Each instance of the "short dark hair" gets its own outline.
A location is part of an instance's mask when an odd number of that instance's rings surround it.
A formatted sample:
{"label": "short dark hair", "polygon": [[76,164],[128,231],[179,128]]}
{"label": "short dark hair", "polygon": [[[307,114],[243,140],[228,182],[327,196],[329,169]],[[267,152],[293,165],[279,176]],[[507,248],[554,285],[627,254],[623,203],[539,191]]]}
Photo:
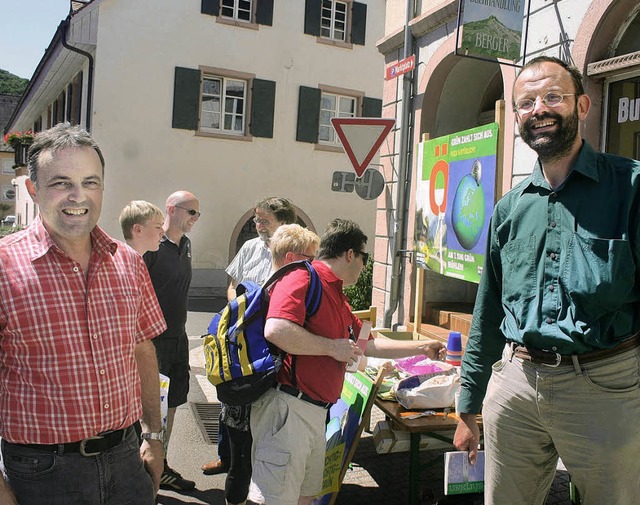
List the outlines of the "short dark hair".
{"label": "short dark hair", "polygon": [[358,224],[353,221],[344,219],[336,218],[328,224],[321,238],[320,247],[317,255],[317,259],[326,259],[337,258],[347,251],[352,249],[358,253],[367,241],[367,236],[363,233]]}
{"label": "short dark hair", "polygon": [[[525,69],[532,67],[541,65],[543,63],[553,63],[559,65],[569,73],[574,85],[576,95],[579,96],[585,94],[582,74],[578,68],[567,63],[558,58],[550,56],[546,56],[542,55],[532,59],[521,68],[514,82],[514,89],[518,79],[518,78]],[[515,96],[513,99],[513,106],[515,109]]]}
{"label": "short dark hair", "polygon": [[95,150],[99,157],[104,175],[104,158],[97,144],[86,130],[79,126],[72,126],[69,122],[65,122],[43,131],[36,135],[33,142],[28,151],[28,162],[29,178],[33,182],[34,186],[38,187],[37,175],[40,167],[39,156],[42,152],[50,152],[54,154],[59,151],[68,148],[74,148],[89,147]]}
{"label": "short dark hair", "polygon": [[295,223],[297,219],[297,215],[294,207],[290,200],[280,197],[269,197],[256,203],[254,209],[260,209],[274,214],[277,221],[286,224],[291,224]]}

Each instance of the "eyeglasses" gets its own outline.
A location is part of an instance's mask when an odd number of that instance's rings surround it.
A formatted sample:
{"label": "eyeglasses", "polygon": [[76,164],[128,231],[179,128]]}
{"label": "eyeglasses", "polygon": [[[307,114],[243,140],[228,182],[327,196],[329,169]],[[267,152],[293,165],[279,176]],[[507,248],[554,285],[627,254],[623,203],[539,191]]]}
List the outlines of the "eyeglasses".
{"label": "eyeglasses", "polygon": [[263,219],[255,217],[254,216],[253,220],[255,224],[264,225],[262,226],[267,226],[271,224],[271,221],[266,219]]}
{"label": "eyeglasses", "polygon": [[[547,92],[540,100],[548,107],[555,107],[562,103],[565,96],[576,96],[576,93],[567,93]],[[534,109],[536,101],[538,97],[534,99],[527,98],[519,101],[515,104],[515,109],[520,113],[529,113]]]}
{"label": "eyeglasses", "polygon": [[181,209],[186,211],[189,215],[198,217],[198,219],[201,215],[201,213],[200,212],[195,210],[196,209],[182,207],[177,205],[174,205],[174,207]]}
{"label": "eyeglasses", "polygon": [[369,253],[362,251],[354,251],[355,254],[361,256],[362,258],[363,263],[365,266],[368,262],[369,257]]}
{"label": "eyeglasses", "polygon": [[315,258],[315,256],[313,256],[301,253],[295,253],[299,256],[301,256],[305,258],[310,261],[314,260]]}

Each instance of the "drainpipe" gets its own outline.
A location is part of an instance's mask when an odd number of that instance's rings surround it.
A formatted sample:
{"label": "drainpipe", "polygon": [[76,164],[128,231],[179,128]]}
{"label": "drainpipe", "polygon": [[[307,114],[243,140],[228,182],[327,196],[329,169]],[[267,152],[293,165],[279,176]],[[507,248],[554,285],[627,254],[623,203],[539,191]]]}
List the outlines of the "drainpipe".
{"label": "drainpipe", "polygon": [[70,19],[68,17],[65,22],[64,31],[62,39],[62,43],[65,48],[71,51],[86,57],[88,61],[87,91],[85,127],[87,131],[91,131],[92,104],[93,86],[94,60],[91,54],[69,44],[67,40],[70,23]]}
{"label": "drainpipe", "polygon": [[[407,186],[410,182],[410,164],[409,133],[411,122],[411,102],[412,80],[409,76],[414,74],[417,70],[413,70],[411,74],[403,75],[402,120],[400,135],[400,154],[397,189],[395,225],[392,252],[392,270],[389,305],[384,315],[384,327],[390,328],[394,312],[399,306],[398,321],[402,320],[404,316],[403,312],[404,308],[403,304],[404,264],[405,258],[402,252],[406,239],[406,223],[405,216],[408,210],[407,193]],[[404,59],[412,55],[413,41],[410,30],[409,25],[414,13],[413,0],[407,0],[404,36]]]}

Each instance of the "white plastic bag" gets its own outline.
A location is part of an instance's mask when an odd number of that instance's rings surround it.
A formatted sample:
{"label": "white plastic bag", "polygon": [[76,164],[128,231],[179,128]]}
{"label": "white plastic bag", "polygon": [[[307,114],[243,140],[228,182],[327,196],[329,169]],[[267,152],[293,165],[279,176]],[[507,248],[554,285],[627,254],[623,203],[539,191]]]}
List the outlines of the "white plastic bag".
{"label": "white plastic bag", "polygon": [[404,407],[411,410],[420,409],[425,409],[444,408],[453,406],[456,392],[460,390],[460,376],[456,367],[451,369],[429,374],[412,376],[399,382],[396,388],[396,397],[399,403]]}
{"label": "white plastic bag", "polygon": [[162,430],[164,434],[165,439],[164,446],[165,454],[167,449],[167,442],[166,431],[167,427],[168,407],[168,393],[170,381],[170,378],[162,374],[159,374],[160,384],[161,415],[162,426]]}

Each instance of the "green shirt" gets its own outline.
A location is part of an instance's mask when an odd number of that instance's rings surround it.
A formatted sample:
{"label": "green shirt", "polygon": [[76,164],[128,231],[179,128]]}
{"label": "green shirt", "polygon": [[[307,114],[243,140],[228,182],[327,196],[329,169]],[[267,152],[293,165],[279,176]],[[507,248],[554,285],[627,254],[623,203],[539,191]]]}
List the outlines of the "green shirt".
{"label": "green shirt", "polygon": [[569,175],[555,191],[545,179],[538,160],[531,176],[516,186],[497,203],[491,221],[484,267],[478,291],[471,328],[462,366],[461,412],[479,413],[493,365],[500,359],[506,340],[523,343],[530,347],[566,354],[578,354],[597,349],[610,348],[640,329],[640,162],[616,156],[596,152],[585,142]]}

